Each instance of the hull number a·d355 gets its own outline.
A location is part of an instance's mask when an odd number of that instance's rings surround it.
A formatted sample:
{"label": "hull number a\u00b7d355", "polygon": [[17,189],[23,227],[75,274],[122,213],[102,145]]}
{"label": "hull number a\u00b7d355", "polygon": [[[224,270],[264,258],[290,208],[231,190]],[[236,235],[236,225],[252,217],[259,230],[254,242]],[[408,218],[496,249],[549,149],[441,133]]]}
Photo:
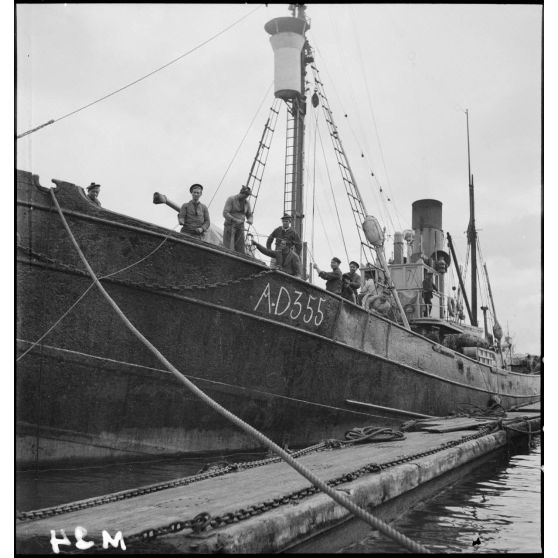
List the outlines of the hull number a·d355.
{"label": "hull number a\u00b7d355", "polygon": [[318,326],[324,321],[324,314],[321,308],[322,304],[327,299],[320,297],[316,297],[298,290],[291,291],[283,286],[280,287],[276,297],[272,294],[270,284],[268,282],[253,311],[260,309],[260,311],[265,310],[270,314],[278,316],[287,316],[293,320],[301,319],[304,323]]}

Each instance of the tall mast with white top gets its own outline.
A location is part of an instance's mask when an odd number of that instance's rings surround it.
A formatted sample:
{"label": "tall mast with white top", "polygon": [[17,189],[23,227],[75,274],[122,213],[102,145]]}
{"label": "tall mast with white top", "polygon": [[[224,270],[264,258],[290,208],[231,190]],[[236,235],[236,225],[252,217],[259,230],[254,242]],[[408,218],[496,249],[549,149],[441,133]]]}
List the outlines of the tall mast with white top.
{"label": "tall mast with white top", "polygon": [[303,221],[304,217],[303,196],[303,187],[304,136],[306,107],[305,84],[306,65],[312,60],[305,34],[311,25],[305,14],[306,7],[302,4],[293,4],[289,7],[293,16],[275,18],[266,23],[264,28],[271,35],[270,40],[274,53],[274,97],[283,99],[288,107],[285,169],[284,212],[292,216],[294,229],[301,239],[303,238]]}

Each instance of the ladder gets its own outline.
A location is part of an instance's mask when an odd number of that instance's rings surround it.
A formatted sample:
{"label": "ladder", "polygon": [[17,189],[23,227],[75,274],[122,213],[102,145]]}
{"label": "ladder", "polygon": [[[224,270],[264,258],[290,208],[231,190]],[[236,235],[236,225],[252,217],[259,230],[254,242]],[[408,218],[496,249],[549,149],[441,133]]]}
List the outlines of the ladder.
{"label": "ladder", "polygon": [[275,98],[270,110],[269,115],[264,127],[256,155],[253,161],[246,183],[247,186],[251,188],[254,200],[252,209],[255,210],[255,208],[268,156],[276,125],[281,103],[281,99]]}
{"label": "ladder", "polygon": [[333,142],[334,150],[345,188],[353,214],[359,237],[362,252],[367,264],[371,264],[377,267],[376,260],[376,252],[374,248],[367,240],[362,225],[367,214],[365,207],[345,152],[343,148],[335,122],[325,94],[323,85],[316,65],[312,62],[311,67],[313,71],[315,86],[323,109],[329,132]]}

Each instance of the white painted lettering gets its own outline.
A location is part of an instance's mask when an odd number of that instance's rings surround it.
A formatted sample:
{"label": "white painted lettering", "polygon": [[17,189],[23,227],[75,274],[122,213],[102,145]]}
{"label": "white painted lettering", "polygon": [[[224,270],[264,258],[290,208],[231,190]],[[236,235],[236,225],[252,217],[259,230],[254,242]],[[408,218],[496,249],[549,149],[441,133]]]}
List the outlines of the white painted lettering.
{"label": "white painted lettering", "polygon": [[[323,322],[324,316],[324,315],[320,308],[323,301],[324,303],[326,299],[322,298],[319,298],[318,305],[318,309],[317,307],[316,314],[315,325],[318,326]],[[318,318],[318,313],[320,316],[319,321]]]}
{"label": "white painted lettering", "polygon": [[313,310],[311,306],[311,301],[317,298],[310,295],[309,296],[307,303],[307,307],[306,309],[310,311],[310,315],[307,320],[306,315],[306,311],[304,317],[303,315],[303,320],[305,323],[309,323],[312,319],[313,315]]}
{"label": "white painted lettering", "polygon": [[51,535],[50,542],[54,553],[57,554],[60,552],[59,545],[71,545],[70,541],[66,535],[64,530],[60,528],[60,532],[63,538],[60,539],[56,537],[56,530],[50,530]]}
{"label": "white painted lettering", "polygon": [[[285,314],[288,310],[290,306],[291,302],[290,294],[289,294],[288,290],[281,286],[280,289],[277,299],[275,307],[275,314],[279,316]],[[279,309],[281,298],[281,297],[283,293],[285,293],[288,301],[286,307],[280,312],[279,313]]]}
{"label": "white painted lettering", "polygon": [[122,550],[126,550],[126,546],[121,531],[118,531],[113,539],[105,529],[102,533],[103,539],[103,548],[107,550],[109,542],[113,548],[117,548],[119,543]]}
{"label": "white painted lettering", "polygon": [[[294,293],[298,295],[296,299],[293,304],[293,307],[289,315],[291,319],[297,319],[302,311],[302,305],[299,301],[303,293],[300,291],[296,291],[296,289]],[[295,316],[293,314],[296,305],[298,307],[298,311]]]}
{"label": "white painted lettering", "polygon": [[84,538],[87,534],[87,529],[80,526],[77,526],[74,531],[76,540],[76,547],[81,550],[86,550],[90,548],[96,544],[92,541],[85,541]]}
{"label": "white painted lettering", "polygon": [[268,299],[267,300],[268,308],[268,313],[271,313],[271,308],[270,289],[270,285],[268,282],[254,309],[254,312],[258,307],[264,298]]}

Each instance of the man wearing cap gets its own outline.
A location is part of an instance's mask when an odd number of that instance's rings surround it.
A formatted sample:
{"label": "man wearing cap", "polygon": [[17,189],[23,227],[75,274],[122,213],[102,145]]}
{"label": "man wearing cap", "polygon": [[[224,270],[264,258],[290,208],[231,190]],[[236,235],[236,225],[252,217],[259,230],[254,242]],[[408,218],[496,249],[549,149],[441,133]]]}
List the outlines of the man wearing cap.
{"label": "man wearing cap", "polygon": [[225,220],[224,226],[223,241],[224,246],[241,253],[245,253],[244,221],[251,225],[253,222],[253,213],[248,198],[251,193],[251,189],[246,186],[242,186],[239,194],[229,197],[226,201],[223,213]]}
{"label": "man wearing cap", "polygon": [[101,205],[98,199],[98,196],[100,192],[100,185],[93,182],[87,187],[87,196],[89,200],[98,206],[102,206]]}
{"label": "man wearing cap", "polygon": [[318,272],[319,277],[326,280],[326,290],[333,293],[340,295],[342,290],[342,272],[340,268],[339,268],[341,261],[338,257],[333,257],[330,264],[332,271],[330,272],[321,271],[315,263],[313,265],[314,269]]}
{"label": "man wearing cap", "polygon": [[356,304],[356,297],[355,292],[351,286],[351,278],[349,273],[344,273],[342,276],[342,281],[341,296],[346,299]]}
{"label": "man wearing cap", "polygon": [[276,250],[269,250],[252,239],[252,244],[262,253],[271,257],[272,259],[270,265],[275,267],[284,272],[293,276],[301,277],[302,269],[300,257],[298,255],[295,251],[293,245],[289,244],[286,239],[278,239],[279,248]]}
{"label": "man wearing cap", "polygon": [[203,191],[203,186],[199,184],[192,184],[189,189],[193,199],[182,205],[177,219],[182,226],[181,232],[195,237],[199,239],[203,240],[205,232],[209,229],[210,223],[208,208],[199,201]]}
{"label": "man wearing cap", "polygon": [[349,279],[349,286],[352,290],[355,297],[355,302],[358,292],[361,287],[361,276],[357,273],[357,269],[359,269],[359,264],[352,260],[349,264],[350,271],[346,274]]}
{"label": "man wearing cap", "polygon": [[275,238],[275,250],[279,250],[279,244],[281,239],[285,239],[287,243],[294,246],[296,253],[300,256],[302,248],[302,243],[298,235],[295,230],[291,228],[291,216],[286,213],[281,217],[282,225],[276,228],[269,236],[266,243],[267,250],[271,249],[272,242]]}
{"label": "man wearing cap", "polygon": [[438,291],[433,281],[433,274],[431,271],[427,271],[425,279],[423,280],[422,289],[423,290],[422,295],[425,304],[425,308],[424,317],[429,317],[431,313],[432,303],[433,291]]}

